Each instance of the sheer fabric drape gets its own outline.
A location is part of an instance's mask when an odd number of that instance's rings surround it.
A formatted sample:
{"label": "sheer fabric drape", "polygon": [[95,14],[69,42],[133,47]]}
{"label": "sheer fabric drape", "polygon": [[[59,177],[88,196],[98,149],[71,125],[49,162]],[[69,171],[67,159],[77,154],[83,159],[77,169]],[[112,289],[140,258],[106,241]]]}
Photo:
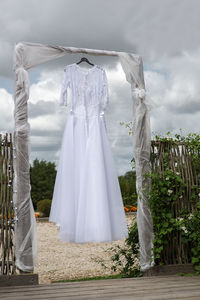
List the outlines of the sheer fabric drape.
{"label": "sheer fabric drape", "polygon": [[14,54],[14,62],[13,69],[15,73],[15,80],[16,84],[14,97],[15,103],[15,109],[14,116],[15,120],[14,139],[14,173],[13,196],[15,211],[15,234],[16,246],[15,250],[17,267],[22,271],[31,272],[34,268],[37,252],[36,223],[30,193],[29,156],[29,125],[27,115],[27,103],[29,96],[29,82],[27,70],[44,62],[52,60],[63,56],[69,53],[83,53],[91,55],[101,55],[118,56],[126,76],[127,81],[131,84],[131,88],[133,101],[133,132],[134,154],[136,166],[138,201],[138,206],[137,219],[139,236],[140,252],[140,263],[142,271],[154,265],[150,262],[152,245],[153,234],[151,214],[147,202],[150,183],[143,175],[150,170],[149,160],[150,152],[150,126],[148,108],[148,100],[146,97],[143,70],[142,58],[138,55],[122,52],[99,50],[49,45],[45,45],[36,43],[21,42],[15,45]]}

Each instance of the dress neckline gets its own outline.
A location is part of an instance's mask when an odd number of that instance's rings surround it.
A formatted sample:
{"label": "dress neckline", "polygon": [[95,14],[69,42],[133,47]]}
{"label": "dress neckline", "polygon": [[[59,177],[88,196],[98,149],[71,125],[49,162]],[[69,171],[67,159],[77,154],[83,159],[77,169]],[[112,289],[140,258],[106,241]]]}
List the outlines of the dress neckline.
{"label": "dress neckline", "polygon": [[[83,68],[78,65],[76,64],[78,63],[74,63],[74,64],[77,68],[78,69],[84,74],[87,74],[91,71],[96,68],[97,65],[94,65],[92,68],[88,69]],[[87,70],[87,72],[85,71],[82,70]]]}

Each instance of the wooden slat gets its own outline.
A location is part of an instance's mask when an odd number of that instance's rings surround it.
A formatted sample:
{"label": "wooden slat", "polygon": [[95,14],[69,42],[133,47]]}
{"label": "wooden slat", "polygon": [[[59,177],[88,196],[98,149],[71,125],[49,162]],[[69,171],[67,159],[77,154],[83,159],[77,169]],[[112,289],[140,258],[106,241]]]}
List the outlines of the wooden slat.
{"label": "wooden slat", "polygon": [[[190,199],[192,194],[192,188],[195,187],[196,191],[198,191],[199,185],[199,174],[197,172],[192,160],[192,156],[194,153],[194,148],[190,145],[184,142],[160,141],[152,141],[151,146],[151,158],[152,172],[159,174],[162,178],[164,170],[169,169],[175,172],[179,172],[182,179],[186,186],[184,195],[183,195],[182,199],[178,199],[175,203],[172,204],[170,209],[175,218],[180,217],[180,213],[181,209],[186,209],[192,212],[196,209],[196,202],[191,203]],[[166,237],[168,244],[164,246],[159,259],[156,259],[156,264],[163,263],[167,265],[170,264],[186,264],[191,263],[191,245],[189,241],[188,244],[182,242],[180,232],[177,230],[169,233]],[[168,158],[168,162],[165,168],[164,162],[164,158]],[[178,191],[178,186],[174,192],[177,193]],[[198,156],[200,151],[199,149],[197,154]]]}
{"label": "wooden slat", "polygon": [[160,276],[162,277],[124,279],[102,280],[97,281],[75,282],[63,283],[47,285],[20,287],[10,287],[6,289],[0,289],[0,299],[16,300],[19,299],[21,300],[30,299],[74,299],[72,300],[81,299],[121,299],[125,300],[132,299],[144,299],[148,300],[165,299],[200,299],[200,277],[177,277],[179,276],[166,277]]}

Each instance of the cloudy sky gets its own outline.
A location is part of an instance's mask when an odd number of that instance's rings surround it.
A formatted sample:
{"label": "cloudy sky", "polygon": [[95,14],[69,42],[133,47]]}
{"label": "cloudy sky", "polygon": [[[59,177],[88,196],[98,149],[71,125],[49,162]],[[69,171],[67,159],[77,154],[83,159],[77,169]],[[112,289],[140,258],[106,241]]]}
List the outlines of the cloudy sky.
{"label": "cloudy sky", "polygon": [[[170,130],[177,131],[181,128],[185,132],[200,132],[200,33],[200,0],[108,0],[10,0],[0,0],[0,132],[13,132],[13,107],[14,75],[12,71],[12,57],[15,43],[23,41],[57,45],[132,52],[143,57],[145,81],[147,90],[151,98],[152,109],[150,114],[152,134],[157,133],[165,133]],[[65,57],[46,63],[34,68],[29,71],[30,79],[29,120],[31,127],[31,163],[35,157],[58,163],[60,146],[69,108],[59,107],[57,103],[60,91],[64,66],[79,61],[82,55],[67,54]],[[125,126],[121,126],[120,122],[131,122],[131,108],[130,87],[116,57],[102,57],[88,56],[89,60],[95,64],[100,65],[106,70],[109,84],[110,107],[106,117],[108,136],[119,175],[131,169],[130,161],[132,157],[132,141]]]}

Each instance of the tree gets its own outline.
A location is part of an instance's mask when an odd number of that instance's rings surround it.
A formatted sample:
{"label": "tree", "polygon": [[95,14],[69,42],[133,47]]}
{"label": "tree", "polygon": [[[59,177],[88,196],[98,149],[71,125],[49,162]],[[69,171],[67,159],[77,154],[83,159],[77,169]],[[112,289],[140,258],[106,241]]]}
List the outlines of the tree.
{"label": "tree", "polygon": [[31,196],[35,210],[37,206],[37,202],[44,199],[52,199],[54,186],[56,175],[56,168],[55,163],[51,162],[48,162],[44,160],[38,161],[40,160],[36,159],[33,162],[33,166],[30,167],[30,172],[31,192]]}
{"label": "tree", "polygon": [[122,196],[124,204],[125,205],[129,204],[130,205],[136,205],[137,201],[136,184],[136,175],[135,171],[128,171],[130,172],[126,172],[125,175],[121,176],[118,177]]}
{"label": "tree", "polygon": [[118,177],[121,190],[122,196],[129,196],[133,194],[136,194],[136,175],[135,171],[129,171],[124,174],[126,175],[120,176]]}

